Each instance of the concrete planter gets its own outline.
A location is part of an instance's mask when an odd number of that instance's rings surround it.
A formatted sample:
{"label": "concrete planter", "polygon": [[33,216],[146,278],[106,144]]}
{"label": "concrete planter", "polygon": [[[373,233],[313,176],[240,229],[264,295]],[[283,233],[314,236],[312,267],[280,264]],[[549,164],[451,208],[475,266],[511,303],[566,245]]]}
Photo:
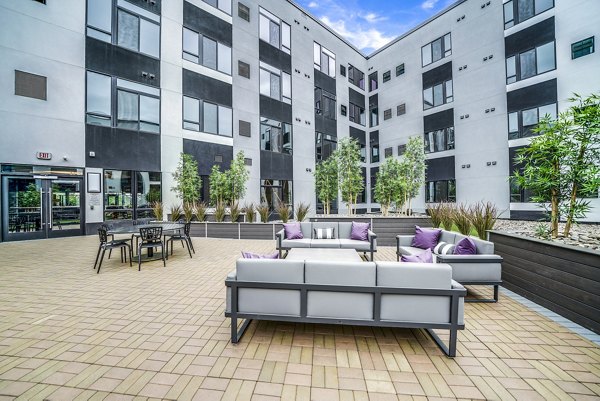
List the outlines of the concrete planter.
{"label": "concrete planter", "polygon": [[281,223],[247,223],[241,222],[237,223],[225,222],[209,222],[192,222],[190,233],[194,237],[224,238],[225,239],[244,239],[271,240],[275,239],[275,233],[283,227]]}
{"label": "concrete planter", "polygon": [[502,270],[503,286],[595,332],[600,334],[600,252],[572,246],[557,244],[526,237],[494,231],[490,231],[490,241],[494,242],[496,253],[503,257]]}

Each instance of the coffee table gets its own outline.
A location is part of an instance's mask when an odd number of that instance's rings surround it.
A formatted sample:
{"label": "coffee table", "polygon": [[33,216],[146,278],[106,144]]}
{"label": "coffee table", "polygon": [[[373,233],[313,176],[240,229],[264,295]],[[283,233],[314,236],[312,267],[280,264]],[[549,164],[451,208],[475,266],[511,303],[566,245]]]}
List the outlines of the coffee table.
{"label": "coffee table", "polygon": [[338,261],[359,262],[363,261],[360,255],[353,249],[343,249],[321,248],[292,248],[287,252],[286,260],[321,261]]}

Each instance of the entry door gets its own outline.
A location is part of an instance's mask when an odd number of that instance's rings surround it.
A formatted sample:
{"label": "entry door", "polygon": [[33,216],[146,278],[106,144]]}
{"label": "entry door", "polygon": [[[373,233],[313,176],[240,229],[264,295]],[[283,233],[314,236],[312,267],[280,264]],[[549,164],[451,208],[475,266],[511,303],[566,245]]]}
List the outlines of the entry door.
{"label": "entry door", "polygon": [[27,177],[9,177],[3,177],[2,183],[3,191],[2,207],[3,215],[3,240],[7,241],[46,238],[77,235],[82,235],[83,221],[81,200],[83,196],[81,179],[62,178],[53,177],[49,178]]}

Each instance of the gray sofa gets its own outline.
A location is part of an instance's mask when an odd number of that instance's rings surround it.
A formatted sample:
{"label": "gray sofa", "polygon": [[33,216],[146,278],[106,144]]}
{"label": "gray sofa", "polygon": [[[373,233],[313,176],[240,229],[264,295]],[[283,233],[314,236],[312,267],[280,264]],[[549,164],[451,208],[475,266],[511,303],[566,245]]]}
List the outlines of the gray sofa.
{"label": "gray sofa", "polygon": [[[452,267],[452,278],[464,285],[492,285],[494,290],[494,295],[493,299],[469,299],[465,302],[497,302],[499,297],[498,288],[502,282],[501,277],[501,264],[504,259],[500,256],[494,254],[494,243],[471,237],[475,243],[477,248],[477,254],[473,255],[434,255],[434,262],[447,264]],[[411,246],[414,235],[397,235],[397,259],[400,260],[401,255],[409,255],[423,252],[423,249],[415,248]],[[443,230],[438,242],[443,242],[456,244],[466,237],[459,233]]]}
{"label": "gray sofa", "polygon": [[[229,274],[225,282],[227,290],[225,316],[231,318],[231,343],[238,342],[252,319],[262,320],[392,327],[425,328],[441,349],[449,356],[456,356],[457,330],[464,330],[464,287],[452,279],[451,266],[444,264],[434,264],[378,262],[293,261],[282,259],[239,259],[235,270]],[[432,329],[445,329],[450,331],[448,347],[439,339]],[[238,318],[245,320],[238,332]]]}
{"label": "gray sofa", "polygon": [[[374,253],[377,252],[377,235],[371,230],[368,231],[368,241],[363,241],[350,239],[352,224],[351,222],[301,222],[301,228],[304,238],[291,240],[285,238],[285,230],[283,229],[276,233],[276,248],[279,252],[280,259],[283,252],[293,248],[329,248],[354,249],[359,252],[370,253],[370,260],[374,261]],[[314,239],[314,228],[334,228],[334,239]]]}

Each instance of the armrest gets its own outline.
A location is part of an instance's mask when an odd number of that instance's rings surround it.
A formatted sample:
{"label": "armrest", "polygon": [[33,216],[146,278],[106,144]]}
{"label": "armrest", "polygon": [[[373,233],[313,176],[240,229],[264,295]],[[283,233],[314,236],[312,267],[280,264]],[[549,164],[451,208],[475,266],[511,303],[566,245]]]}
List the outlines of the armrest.
{"label": "armrest", "polygon": [[437,263],[446,263],[450,264],[455,263],[500,263],[504,260],[501,256],[493,254],[477,254],[475,255],[436,255],[436,259]]}
{"label": "armrest", "polygon": [[397,247],[404,246],[411,246],[414,236],[415,235],[397,235],[396,238],[397,243]]}
{"label": "armrest", "polygon": [[285,234],[285,229],[282,228],[281,230],[275,233],[276,238],[277,237],[281,237],[283,240],[283,238]]}
{"label": "armrest", "polygon": [[237,279],[237,272],[235,269],[227,274],[226,281],[236,281]]}
{"label": "armrest", "polygon": [[376,234],[372,231],[369,228],[368,233],[368,239],[371,245],[371,249],[375,249],[377,244],[377,234]]}
{"label": "armrest", "polygon": [[455,289],[462,290],[466,291],[465,287],[459,283],[452,279],[451,284],[452,289]]}

